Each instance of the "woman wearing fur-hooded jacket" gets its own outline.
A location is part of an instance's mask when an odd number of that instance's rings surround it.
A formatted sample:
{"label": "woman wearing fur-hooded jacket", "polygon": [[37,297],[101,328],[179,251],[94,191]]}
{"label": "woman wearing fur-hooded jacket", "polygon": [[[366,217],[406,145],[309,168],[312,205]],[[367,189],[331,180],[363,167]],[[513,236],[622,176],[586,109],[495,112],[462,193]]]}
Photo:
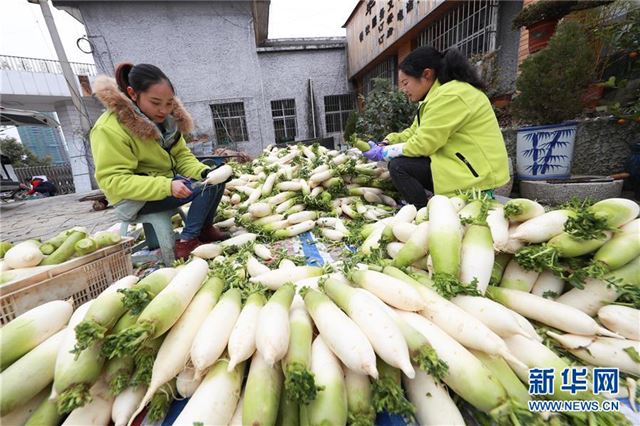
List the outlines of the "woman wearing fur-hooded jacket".
{"label": "woman wearing fur-hooded jacket", "polygon": [[224,184],[206,187],[192,188],[192,182],[203,179],[211,170],[208,166],[198,161],[188,148],[183,135],[189,133],[193,127],[192,119],[181,103],[175,96],[173,85],[159,68],[148,64],[120,64],[116,70],[116,79],[100,75],[95,82],[95,94],[107,110],[99,118],[90,133],[91,148],[95,164],[95,176],[98,184],[121,220],[128,221],[134,220],[138,214],[152,213],[174,209],[184,204],[192,202],[180,239],[176,244],[176,258],[186,258],[199,243],[223,239],[227,236],[211,225],[224,190]]}

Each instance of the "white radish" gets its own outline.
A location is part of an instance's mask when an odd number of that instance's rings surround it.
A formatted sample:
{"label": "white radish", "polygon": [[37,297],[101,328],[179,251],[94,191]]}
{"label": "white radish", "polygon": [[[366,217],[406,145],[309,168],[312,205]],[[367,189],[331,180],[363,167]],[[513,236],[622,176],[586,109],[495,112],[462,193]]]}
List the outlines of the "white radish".
{"label": "white radish", "polygon": [[227,425],[232,418],[239,400],[242,387],[242,381],[244,374],[244,365],[239,365],[231,371],[227,371],[227,360],[219,360],[210,370],[196,391],[175,421],[175,425],[191,425],[197,423],[209,425]]}
{"label": "white radish", "polygon": [[143,398],[146,390],[146,388],[142,386],[135,387],[129,387],[117,396],[114,401],[111,412],[111,418],[115,426],[126,426],[132,417],[136,409]]}
{"label": "white radish", "polygon": [[231,218],[215,223],[215,226],[221,229],[228,229],[232,227],[236,224],[235,219],[235,217],[231,217]]}
{"label": "white radish", "polygon": [[231,420],[229,421],[228,426],[243,426],[242,418],[244,395],[241,395],[241,396],[238,402],[234,413]]}
{"label": "white radish", "polygon": [[597,324],[594,320],[583,312],[574,308],[555,301],[543,298],[532,294],[517,290],[495,287],[490,289],[490,295],[493,299],[528,318],[535,320],[561,330],[571,333],[590,336],[598,334],[615,337],[620,337]]}
{"label": "white radish", "polygon": [[233,246],[236,247],[240,247],[256,240],[257,235],[252,233],[245,233],[228,239],[219,243],[224,248]]}
{"label": "white radish", "polygon": [[255,217],[258,218],[269,216],[272,212],[272,205],[265,202],[257,203],[249,205],[248,212]]}
{"label": "white radish", "polygon": [[259,257],[264,260],[271,260],[273,257],[271,252],[269,248],[263,244],[255,244],[254,247],[254,253]]}
{"label": "white radish", "polygon": [[311,183],[319,184],[329,179],[334,176],[334,172],[331,170],[324,170],[326,171],[319,172],[310,176],[309,181]]}
{"label": "white radish", "polygon": [[366,270],[359,270],[352,273],[350,279],[359,286],[374,294],[386,303],[397,308],[409,311],[418,311],[425,308],[425,303],[420,296],[420,294],[412,285],[395,278],[376,271]]}
{"label": "white radish", "polygon": [[599,309],[598,314],[599,321],[610,330],[625,337],[625,338],[633,340],[640,340],[640,310],[625,306],[615,305],[608,305]]}
{"label": "white radish", "polygon": [[152,398],[155,393],[160,387],[174,378],[184,369],[188,361],[193,340],[201,325],[213,308],[222,292],[223,281],[216,277],[212,277],[207,280],[176,324],[171,328],[164,340],[155,359],[150,383],[144,398],[137,409],[136,414],[142,411]]}
{"label": "white radish", "polygon": [[259,351],[256,351],[252,358],[250,367],[244,391],[244,398],[242,410],[243,423],[246,425],[275,425],[278,414],[279,404],[282,395],[283,379],[280,363],[270,366],[266,362]]}
{"label": "white radish", "polygon": [[200,378],[204,374],[207,368],[215,363],[225,350],[232,330],[241,311],[241,296],[240,291],[236,288],[231,288],[225,292],[200,327],[191,347],[191,360],[196,371],[195,376]]}
{"label": "white radish", "polygon": [[11,321],[0,329],[0,372],[64,327],[68,322],[73,312],[72,300],[66,301],[57,300],[43,304],[24,313]]}
{"label": "white radish", "polygon": [[432,376],[422,370],[416,369],[416,377],[412,379],[403,376],[403,383],[408,395],[409,399],[416,408],[416,420],[422,426],[455,425],[463,426],[466,424],[460,412],[455,403],[450,396],[445,385],[439,382],[436,382]]}
{"label": "white radish", "polygon": [[540,274],[538,271],[529,271],[520,266],[515,257],[510,260],[505,269],[500,282],[500,287],[517,290],[525,292],[529,292],[533,287]]}
{"label": "white radish", "polygon": [[403,371],[405,375],[411,378],[415,377],[415,372],[411,364],[407,345],[401,331],[395,322],[377,305],[370,302],[369,296],[365,290],[357,289],[333,279],[328,279],[324,285],[324,291],[358,326],[367,337],[378,356],[388,364]]}
{"label": "white radish", "polygon": [[386,249],[387,253],[391,259],[395,259],[398,255],[398,254],[404,246],[404,243],[398,242],[392,242],[387,244]]}
{"label": "white radish", "polygon": [[285,259],[282,259],[278,265],[278,269],[283,270],[289,270],[297,268],[297,265],[292,260],[284,258]]}
{"label": "white radish", "polygon": [[487,224],[490,230],[493,241],[493,245],[496,251],[502,251],[507,244],[509,239],[509,222],[504,215],[504,209],[500,204],[492,208],[489,212],[486,219]]}
{"label": "white radish", "polygon": [[640,341],[634,340],[627,340],[604,337],[587,336],[567,334],[562,335],[550,331],[546,333],[557,341],[574,355],[580,359],[591,365],[602,367],[611,367],[618,368],[622,371],[636,376],[640,376],[640,362],[625,351],[634,351],[636,357],[640,352]]}
{"label": "white radish", "polygon": [[450,201],[454,207],[454,208],[458,213],[466,204],[465,200],[459,197],[452,197],[451,196]]}
{"label": "white radish", "polygon": [[284,202],[296,196],[297,195],[295,192],[291,191],[284,191],[286,192],[281,192],[265,200],[266,201],[271,204],[275,206],[279,205]]}
{"label": "white radish", "polygon": [[196,377],[196,372],[193,367],[188,365],[183,371],[179,373],[176,379],[176,388],[178,393],[184,398],[189,398],[193,395],[204,378],[205,377]]}
{"label": "white radish", "polygon": [[280,191],[300,191],[302,190],[302,186],[301,182],[297,181],[284,181],[286,182],[281,182],[276,185],[276,188]]}
{"label": "white radish", "polygon": [[233,174],[233,169],[228,165],[222,165],[209,173],[204,181],[205,184],[210,185],[215,185],[227,181]]}
{"label": "white radish", "polygon": [[[25,403],[16,408],[9,413],[0,417],[0,424],[9,426],[18,425],[28,425],[31,420],[34,416],[37,410],[39,410],[41,406],[51,404],[47,399],[50,393],[49,389],[45,388],[45,389]],[[53,410],[57,410],[54,403]]]}
{"label": "white radish", "polygon": [[[271,223],[281,221],[285,219],[284,215],[280,214],[273,214],[253,221],[254,225],[259,226],[263,226]],[[258,245],[262,245],[260,244],[255,244]]]}
{"label": "white radish", "polygon": [[263,264],[259,261],[253,256],[249,255],[247,259],[246,268],[248,273],[250,277],[255,277],[271,271],[267,266]]}
{"label": "white radish", "polygon": [[417,226],[414,232],[399,252],[394,261],[394,265],[402,267],[407,266],[422,258],[427,255],[428,250],[430,226],[429,222],[423,222]]}
{"label": "white radish", "polygon": [[247,300],[231,332],[229,339],[228,346],[229,362],[228,367],[229,371],[233,370],[236,365],[250,358],[256,350],[256,331],[258,327],[259,317],[260,312],[266,301],[265,297],[259,293],[253,293]]}
{"label": "white radish", "polygon": [[430,200],[428,205],[429,223],[428,249],[432,258],[434,274],[447,274],[452,276],[458,278],[460,267],[460,255],[463,233],[463,229],[457,212],[447,197],[440,195],[435,195]]}
{"label": "white radish", "polygon": [[14,269],[33,267],[37,265],[44,259],[44,255],[40,250],[38,244],[33,240],[29,240],[17,244],[9,249],[5,254],[3,265],[6,267]]}
{"label": "white radish", "polygon": [[295,266],[295,263],[293,268],[272,270],[258,276],[250,278],[250,282],[255,283],[259,283],[272,290],[276,290],[284,284],[288,282],[296,282],[306,278],[309,278],[322,275],[323,273],[323,269],[319,267],[307,266]]}
{"label": "white radish", "polygon": [[562,294],[565,283],[562,279],[548,270],[544,270],[538,277],[531,291],[532,294],[542,297],[549,298],[553,300],[557,299]]}
{"label": "white radish", "polygon": [[477,408],[485,412],[489,412],[506,400],[506,393],[503,387],[483,364],[457,341],[421,315],[397,310],[397,314],[413,328],[424,336],[428,340],[440,359],[448,364],[448,371],[443,380],[452,390]]}
{"label": "white radish", "polygon": [[270,195],[272,191],[275,182],[278,176],[277,173],[270,173],[265,180],[265,181],[262,186],[261,190],[261,194],[264,198]]}
{"label": "white radish", "polygon": [[317,219],[318,213],[314,211],[303,211],[301,212],[295,213],[288,216],[287,219],[288,222],[293,225],[298,224],[303,222]]}
{"label": "white radish", "polygon": [[222,247],[220,244],[211,243],[207,244],[203,244],[195,248],[191,253],[193,255],[202,259],[208,260],[209,259],[214,259],[222,254]]}
{"label": "white radish", "polygon": [[274,293],[266,304],[260,309],[255,337],[256,348],[261,354],[267,364],[271,366],[285,357],[289,343],[289,332],[290,328],[289,319],[289,311],[295,292],[295,286],[291,284],[287,284],[282,286]]}
{"label": "white radish", "polygon": [[307,406],[307,412],[309,419],[309,424],[318,425],[345,425],[347,422],[347,395],[344,375],[340,363],[324,341],[323,337],[317,336],[312,345],[311,364],[311,370],[315,376],[316,384],[323,387],[314,400]]}
{"label": "white radish", "polygon": [[484,297],[468,296],[457,296],[450,301],[455,304],[490,328],[493,332],[502,337],[506,337],[515,334],[519,334],[528,337],[532,337],[529,330],[522,328],[513,311],[496,302]]}
{"label": "white radish", "polygon": [[[322,275],[320,276],[306,278],[294,282],[297,291],[301,290],[302,288],[309,287],[318,291],[319,287],[319,282],[323,279],[327,277],[327,275]],[[299,296],[298,294],[294,299],[294,305],[296,300]]]}
{"label": "white radish", "polygon": [[308,289],[303,296],[306,307],[324,341],[335,355],[344,363],[346,367],[358,372],[378,378],[375,353],[369,341],[357,325],[326,296],[316,290]]}
{"label": "white radish", "polygon": [[418,226],[411,223],[402,222],[398,222],[392,225],[393,234],[398,241],[403,242],[407,242],[416,231],[417,227]]}
{"label": "white radish", "polygon": [[100,379],[90,388],[91,402],[72,411],[62,424],[64,426],[109,425],[111,418],[112,409],[114,398],[110,393],[108,385],[104,379]]}
{"label": "white radish", "polygon": [[60,331],[48,338],[15,362],[0,374],[0,383],[2,390],[0,394],[0,416],[4,416],[26,403],[50,385],[54,375],[55,360],[66,335],[74,332],[68,328]]}
{"label": "white radish", "polygon": [[296,236],[305,232],[310,231],[315,227],[315,220],[305,220],[307,221],[300,222],[283,229],[278,230],[274,232],[274,237],[282,239]]}
{"label": "white radish", "polygon": [[505,216],[512,222],[523,222],[544,214],[545,212],[544,208],[538,203],[529,199],[519,198],[508,200],[505,206]]}
{"label": "white radish", "polygon": [[564,225],[568,218],[572,213],[567,210],[554,210],[526,221],[519,225],[511,235],[511,238],[516,238],[531,243],[541,243],[547,241],[553,237],[560,234],[564,231]]}
{"label": "white radish", "polygon": [[518,225],[513,223],[509,228],[509,238],[507,242],[504,246],[501,251],[503,253],[507,253],[514,254],[518,252],[521,248],[525,246],[525,242],[519,239],[513,238],[513,234],[516,230]]}
{"label": "white radish", "polygon": [[341,232],[334,229],[322,228],[319,230],[323,237],[333,241],[338,241],[342,240],[345,236],[345,234]]}
{"label": "white radish", "polygon": [[507,359],[513,359],[502,339],[488,327],[464,310],[438,294],[430,288],[420,284],[396,268],[386,267],[384,272],[406,282],[418,291],[422,300],[426,307],[420,314],[431,321],[466,347],[479,350],[491,354],[499,355]]}
{"label": "white radish", "polygon": [[490,281],[495,257],[494,248],[495,243],[492,239],[492,233],[489,227],[481,225],[470,225],[467,229],[463,238],[461,252],[460,280],[464,285],[469,285],[475,281],[477,288],[483,295]]}

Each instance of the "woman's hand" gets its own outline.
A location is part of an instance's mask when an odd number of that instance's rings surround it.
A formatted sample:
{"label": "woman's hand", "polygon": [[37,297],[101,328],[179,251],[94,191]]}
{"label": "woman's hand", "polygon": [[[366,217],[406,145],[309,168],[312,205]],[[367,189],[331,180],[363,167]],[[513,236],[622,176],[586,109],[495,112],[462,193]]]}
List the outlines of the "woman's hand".
{"label": "woman's hand", "polygon": [[173,180],[171,183],[171,192],[173,197],[181,199],[186,198],[190,196],[192,192],[186,185],[183,180]]}

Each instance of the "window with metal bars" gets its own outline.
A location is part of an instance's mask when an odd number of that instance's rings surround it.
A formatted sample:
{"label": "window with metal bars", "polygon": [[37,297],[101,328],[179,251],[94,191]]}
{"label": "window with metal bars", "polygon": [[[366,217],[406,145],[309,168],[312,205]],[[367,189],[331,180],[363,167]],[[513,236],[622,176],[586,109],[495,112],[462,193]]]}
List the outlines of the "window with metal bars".
{"label": "window with metal bars", "polygon": [[495,50],[498,15],[498,0],[470,0],[468,1],[456,2],[456,6],[424,30],[419,36],[417,42],[418,46],[432,46],[441,52],[451,47],[455,47],[468,58],[477,54],[485,54]]}
{"label": "window with metal bars", "polygon": [[271,101],[272,116],[274,125],[275,137],[277,143],[293,141],[295,140],[297,133],[295,101],[295,99],[284,99]]}
{"label": "window with metal bars", "polygon": [[390,56],[382,62],[377,65],[363,77],[363,90],[364,96],[367,96],[369,92],[373,89],[373,79],[382,78],[389,80],[392,88],[397,88],[397,60],[396,56]]}
{"label": "window with metal bars", "polygon": [[342,95],[333,95],[324,97],[324,105],[325,113],[326,133],[343,132],[350,113],[355,110],[355,96],[352,94],[346,94]]}
{"label": "window with metal bars", "polygon": [[245,142],[249,140],[248,135],[246,121],[245,111],[243,102],[228,103],[214,104],[210,105],[212,112],[217,144],[228,144],[236,142]]}

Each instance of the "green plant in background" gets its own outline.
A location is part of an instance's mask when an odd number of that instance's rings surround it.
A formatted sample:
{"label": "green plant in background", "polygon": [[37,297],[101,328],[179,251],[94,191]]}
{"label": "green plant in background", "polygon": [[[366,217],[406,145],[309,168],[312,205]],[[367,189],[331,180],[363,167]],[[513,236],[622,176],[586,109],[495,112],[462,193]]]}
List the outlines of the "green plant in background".
{"label": "green plant in background", "polygon": [[345,141],[349,141],[351,137],[356,131],[357,113],[356,111],[352,111],[348,116],[347,120],[345,124],[344,135],[344,139]]}
{"label": "green plant in background", "polygon": [[515,117],[527,123],[534,124],[553,124],[577,117],[582,112],[583,106],[581,99],[583,92],[593,79],[594,73],[594,53],[588,43],[584,25],[574,21],[567,21],[560,24],[556,33],[550,40],[546,48],[529,57],[522,63],[521,72],[516,82],[516,88],[519,93],[513,103],[513,113]]}
{"label": "green plant in background", "polygon": [[637,2],[619,0],[601,10],[588,11],[577,14],[576,18],[587,25],[588,33],[591,41],[595,48],[596,57],[595,66],[596,73],[595,77],[602,87],[614,91],[613,96],[608,96],[609,100],[598,107],[598,111],[612,114],[619,119],[619,124],[624,124],[630,120],[640,121],[640,6]]}
{"label": "green plant in background", "polygon": [[520,13],[516,16],[512,22],[512,29],[517,30],[523,27],[528,27],[536,23],[548,20],[557,20],[574,11],[591,8],[610,3],[614,0],[594,1],[558,0],[539,0],[523,8]]}
{"label": "green plant in background", "polygon": [[357,114],[355,129],[355,133],[364,139],[371,139],[379,141],[383,140],[387,134],[403,130],[412,124],[417,109],[417,105],[411,104],[403,93],[392,89],[390,83],[387,79],[373,79],[373,88],[364,101],[364,108],[362,112]]}
{"label": "green plant in background", "polygon": [[0,152],[9,158],[14,168],[22,167],[45,166],[51,165],[52,160],[50,156],[43,158],[37,157],[30,149],[18,142],[15,138],[9,137],[0,137]]}

